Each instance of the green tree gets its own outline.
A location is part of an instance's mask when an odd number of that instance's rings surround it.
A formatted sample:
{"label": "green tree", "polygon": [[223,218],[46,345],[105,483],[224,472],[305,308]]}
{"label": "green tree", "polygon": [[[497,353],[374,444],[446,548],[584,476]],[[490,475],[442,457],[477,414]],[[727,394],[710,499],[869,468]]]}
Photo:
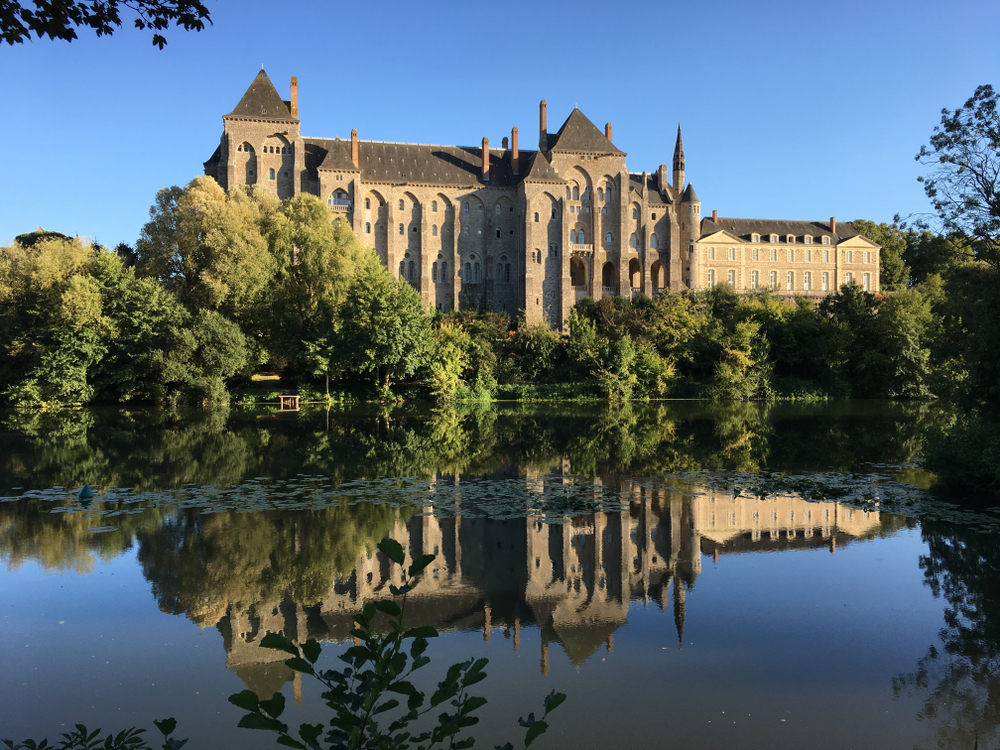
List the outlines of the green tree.
{"label": "green tree", "polygon": [[432,343],[430,320],[423,307],[419,293],[405,282],[395,280],[380,266],[362,269],[348,293],[343,308],[341,338],[345,359],[349,368],[357,372],[370,374],[386,395],[392,381],[412,376],[427,360]]}
{"label": "green tree", "polygon": [[887,291],[906,287],[909,277],[909,270],[904,262],[904,258],[908,245],[908,232],[896,224],[876,223],[858,218],[850,223],[862,236],[880,245],[880,286]]}
{"label": "green tree", "polygon": [[135,14],[132,25],[139,30],[153,31],[152,43],[161,49],[168,43],[162,33],[172,25],[200,32],[211,20],[207,7],[198,0],[103,0],[99,2],[87,2],[79,0],[59,0],[55,2],[36,0],[32,2],[4,2],[0,7],[0,37],[10,45],[22,43],[31,37],[57,39],[71,41],[77,38],[76,27],[89,27],[99,36],[111,35],[122,26],[121,9],[126,7]]}

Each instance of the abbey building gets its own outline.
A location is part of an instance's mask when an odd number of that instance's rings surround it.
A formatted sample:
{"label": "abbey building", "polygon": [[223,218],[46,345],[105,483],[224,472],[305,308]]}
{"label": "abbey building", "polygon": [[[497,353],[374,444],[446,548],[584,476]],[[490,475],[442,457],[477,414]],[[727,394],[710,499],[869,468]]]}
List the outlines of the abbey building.
{"label": "abbey building", "polygon": [[691,183],[686,181],[684,150],[679,127],[670,171],[662,164],[652,172],[629,172],[625,154],[613,142],[610,122],[601,131],[577,108],[554,133],[549,132],[545,100],[540,105],[537,148],[522,150],[517,127],[494,149],[486,138],[476,147],[415,144],[359,140],[356,129],[349,140],[302,137],[299,128],[297,79],[291,78],[290,99],[284,101],[262,69],[233,111],[223,117],[224,129],[219,146],[204,167],[226,190],[241,184],[263,185],[284,199],[306,192],[325,200],[333,217],[346,218],[363,244],[374,248],[386,266],[419,290],[425,305],[446,311],[467,306],[505,312],[560,328],[581,297],[653,295],[662,290],[701,289],[726,282],[738,290],[768,287],[784,293],[821,296],[851,281],[878,292],[879,246],[865,239],[846,223],[739,219],[702,216],[701,203]]}

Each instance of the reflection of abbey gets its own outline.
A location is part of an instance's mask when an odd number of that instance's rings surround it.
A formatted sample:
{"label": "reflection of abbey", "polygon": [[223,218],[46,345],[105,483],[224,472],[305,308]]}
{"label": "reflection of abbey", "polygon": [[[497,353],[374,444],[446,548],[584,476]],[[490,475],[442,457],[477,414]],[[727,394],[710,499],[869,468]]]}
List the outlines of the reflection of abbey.
{"label": "reflection of abbey", "polygon": [[[549,671],[549,644],[556,641],[578,667],[601,647],[612,651],[614,631],[626,624],[631,601],[653,602],[662,610],[672,609],[678,640],[682,643],[687,595],[701,572],[703,556],[719,557],[733,553],[822,548],[831,550],[879,530],[880,514],[851,509],[831,502],[813,503],[794,497],[737,497],[713,494],[693,496],[676,490],[651,490],[626,483],[619,489],[632,500],[628,511],[579,516],[562,524],[548,524],[532,518],[508,521],[474,518],[418,516],[398,525],[388,534],[402,543],[408,562],[424,553],[438,556],[409,597],[407,619],[409,625],[430,624],[441,630],[480,630],[486,640],[502,633],[519,650],[524,626],[541,630],[541,671]],[[369,601],[390,597],[388,583],[401,584],[401,572],[380,554],[362,551],[351,576],[336,584],[320,604],[310,607],[290,602],[267,612],[230,610],[219,626],[225,637],[229,665],[254,689],[267,697],[293,674],[278,664],[285,656],[258,645],[267,631],[279,631],[299,642],[312,638],[344,642],[353,626],[353,616]],[[543,491],[537,478],[525,480],[528,491]],[[456,500],[461,502],[461,484],[456,484]]]}
{"label": "reflection of abbey", "polygon": [[538,150],[521,149],[516,126],[500,148],[491,148],[486,137],[479,147],[443,146],[359,140],[355,130],[348,140],[303,137],[299,131],[297,81],[292,77],[290,101],[283,101],[262,69],[233,111],[223,117],[224,129],[220,145],[204,167],[226,190],[243,184],[264,186],[283,199],[307,192],[325,200],[333,216],[346,218],[363,244],[376,249],[384,264],[419,290],[426,305],[448,311],[463,304],[515,314],[522,309],[528,322],[544,321],[560,327],[574,304],[584,296],[655,294],[662,289],[698,289],[726,283],[741,291],[767,287],[788,294],[822,296],[852,281],[871,291],[879,291],[879,248],[845,223],[720,218],[702,219],[700,202],[691,184],[685,182],[685,159],[679,128],[670,173],[664,164],[651,173],[630,173],[623,152],[613,144],[610,122],[602,132],[575,108],[556,133],[549,133],[545,101],[541,102]]}

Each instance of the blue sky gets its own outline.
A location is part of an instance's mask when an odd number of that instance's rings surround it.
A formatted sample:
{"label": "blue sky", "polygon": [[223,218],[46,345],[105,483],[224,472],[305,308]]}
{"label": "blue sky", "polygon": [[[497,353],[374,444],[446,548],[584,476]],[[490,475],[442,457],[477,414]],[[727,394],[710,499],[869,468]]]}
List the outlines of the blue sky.
{"label": "blue sky", "polygon": [[670,162],[677,123],[683,124],[688,178],[695,185],[706,215],[714,208],[723,216],[884,221],[928,210],[913,157],[940,119],[940,108],[959,106],[982,83],[1000,84],[1000,50],[993,40],[1000,23],[1000,4],[993,0],[930,2],[549,2],[359,2],[207,0],[215,25],[200,33],[173,31],[163,52],[153,48],[147,35],[126,27],[108,39],[86,34],[73,43],[42,40],[0,49],[0,128],[6,148],[7,179],[0,181],[0,244],[39,226],[112,243],[136,241],[158,188],[191,181],[218,144],[224,114],[233,108],[262,64],[285,99],[290,75],[298,76],[302,132],[306,136],[345,137],[356,127],[362,139],[476,145],[485,134],[494,145],[517,124],[523,148],[537,143],[538,101],[548,99],[550,131],[558,128],[576,104],[600,128],[608,120],[633,172]]}

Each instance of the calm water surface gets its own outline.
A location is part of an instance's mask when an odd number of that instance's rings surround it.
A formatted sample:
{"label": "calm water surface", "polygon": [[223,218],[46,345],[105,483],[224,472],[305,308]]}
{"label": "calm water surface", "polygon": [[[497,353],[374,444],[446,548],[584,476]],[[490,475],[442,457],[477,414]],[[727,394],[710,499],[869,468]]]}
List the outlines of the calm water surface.
{"label": "calm water surface", "polygon": [[[1000,748],[1000,548],[988,512],[957,522],[944,512],[891,514],[869,503],[772,488],[764,497],[746,489],[750,479],[774,472],[842,477],[863,488],[888,479],[925,487],[929,478],[914,465],[922,426],[936,417],[928,406],[857,402],[837,405],[715,408],[685,403],[609,410],[499,408],[465,413],[422,410],[280,413],[264,410],[202,412],[94,411],[0,413],[0,624],[0,738],[54,737],[77,721],[111,730],[175,715],[191,747],[272,747],[271,735],[235,728],[241,714],[226,697],[247,687],[266,697],[280,689],[291,701],[283,718],[293,725],[324,719],[317,689],[283,666],[280,655],[259,646],[266,631],[326,642],[325,659],[350,644],[351,616],[367,602],[383,598],[395,573],[373,547],[387,533],[402,542],[409,555],[437,554],[411,600],[410,622],[436,625],[427,680],[436,681],[449,663],[477,655],[490,658],[479,736],[484,747],[517,738],[516,718],[535,710],[553,687],[569,695],[538,748],[949,748]],[[98,491],[86,508],[74,495],[85,481]]]}

